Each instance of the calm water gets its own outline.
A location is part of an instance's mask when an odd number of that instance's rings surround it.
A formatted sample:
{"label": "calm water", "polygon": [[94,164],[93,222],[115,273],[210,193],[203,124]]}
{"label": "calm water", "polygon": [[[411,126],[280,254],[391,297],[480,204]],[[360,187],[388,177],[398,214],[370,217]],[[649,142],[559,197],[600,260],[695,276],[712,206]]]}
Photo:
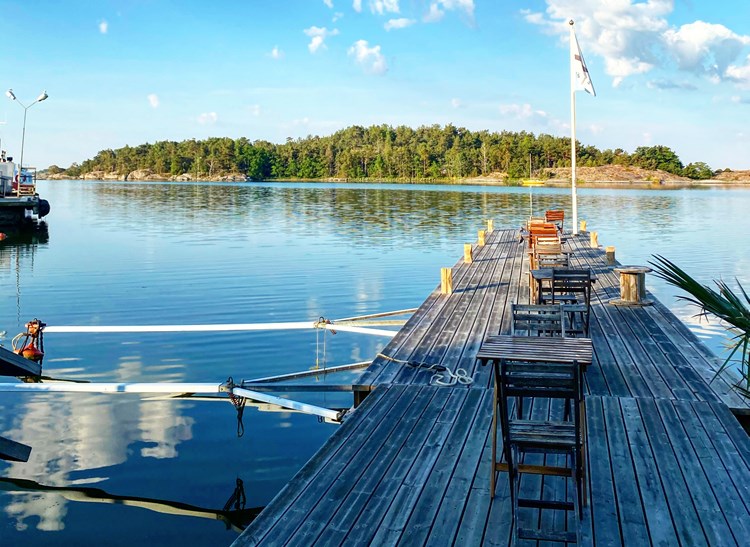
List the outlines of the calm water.
{"label": "calm water", "polygon": [[[0,243],[0,328],[5,346],[35,316],[52,325],[101,325],[278,322],[344,317],[418,306],[439,281],[439,267],[453,265],[489,217],[500,227],[517,226],[529,215],[529,189],[283,184],[141,184],[66,181],[40,183],[40,193],[52,203],[47,233]],[[253,508],[265,506],[337,427],[306,415],[245,409],[245,435],[238,439],[236,413],[229,402],[151,399],[135,395],[0,394],[0,434],[33,446],[31,460],[26,464],[0,462],[0,545],[228,545],[239,533],[218,517],[241,478],[246,493],[246,511],[228,513],[236,524],[248,520]],[[388,340],[344,333],[325,335],[298,330],[293,332],[180,334],[47,334],[45,374],[60,377],[112,382],[217,382],[304,370],[320,362],[336,365],[372,358]],[[750,283],[750,246],[737,236],[750,208],[750,191],[712,189],[671,191],[582,190],[579,194],[579,212],[604,245],[615,245],[621,263],[645,264],[653,252],[663,254],[706,282],[719,277]],[[534,188],[534,211],[561,207],[570,212],[569,191]],[[694,312],[674,301],[672,290],[650,276],[649,288],[689,323]],[[298,399],[326,406],[350,406],[350,395],[297,395]],[[721,328],[706,324],[693,326],[716,352],[722,349]]]}

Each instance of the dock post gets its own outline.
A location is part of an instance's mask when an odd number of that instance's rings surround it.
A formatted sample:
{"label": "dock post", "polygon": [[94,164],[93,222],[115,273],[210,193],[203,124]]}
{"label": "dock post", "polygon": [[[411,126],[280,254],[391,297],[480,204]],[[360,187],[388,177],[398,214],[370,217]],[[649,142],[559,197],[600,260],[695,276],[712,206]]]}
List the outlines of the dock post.
{"label": "dock post", "polygon": [[607,247],[606,248],[606,259],[607,265],[614,265],[616,261],[615,256],[615,247],[613,246],[609,246]]}
{"label": "dock post", "polygon": [[581,220],[579,224],[580,224],[580,228],[579,231],[582,232],[586,232],[586,229],[587,225],[585,220]]}
{"label": "dock post", "polygon": [[486,231],[484,230],[479,230],[478,233],[478,244],[479,246],[483,246],[485,245],[486,237]]}
{"label": "dock post", "polygon": [[488,219],[487,222],[487,232],[491,232],[494,231],[494,219]]}
{"label": "dock post", "polygon": [[599,247],[598,238],[598,232],[594,231],[590,233],[590,247],[593,248],[597,248]]}
{"label": "dock post", "polygon": [[464,244],[464,262],[467,263],[472,263],[473,261],[473,251],[472,244],[468,243],[470,244]]}
{"label": "dock post", "polygon": [[452,270],[451,268],[441,268],[441,294],[451,295],[453,291]]}

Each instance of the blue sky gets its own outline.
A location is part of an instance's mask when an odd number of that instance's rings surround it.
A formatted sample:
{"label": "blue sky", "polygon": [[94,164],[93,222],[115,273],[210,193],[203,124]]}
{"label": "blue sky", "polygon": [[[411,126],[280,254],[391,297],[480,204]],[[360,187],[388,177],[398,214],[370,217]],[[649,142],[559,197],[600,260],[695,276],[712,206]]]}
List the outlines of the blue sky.
{"label": "blue sky", "polygon": [[[29,0],[0,3],[4,21],[2,86],[13,89],[18,99],[27,106],[45,89],[50,98],[28,110],[25,164],[43,168],[53,163],[65,167],[93,156],[100,150],[157,141],[228,136],[283,143],[285,139],[328,134],[351,125],[392,124],[413,126],[451,123],[474,130],[520,130],[564,136],[570,133],[568,19],[572,18],[598,96],[577,92],[577,137],[583,144],[633,151],[637,146],[667,145],[685,162],[705,161],[714,168],[750,169],[750,2],[743,0],[702,1],[698,0],[215,0],[211,2],[186,0],[75,1]],[[1,146],[19,159],[24,109],[2,96],[0,111]]]}

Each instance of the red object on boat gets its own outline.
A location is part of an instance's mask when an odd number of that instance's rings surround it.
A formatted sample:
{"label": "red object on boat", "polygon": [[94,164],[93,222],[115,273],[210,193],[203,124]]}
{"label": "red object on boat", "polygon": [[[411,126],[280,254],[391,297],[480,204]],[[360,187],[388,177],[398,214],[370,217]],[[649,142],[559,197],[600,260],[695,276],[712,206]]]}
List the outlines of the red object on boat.
{"label": "red object on boat", "polygon": [[35,347],[33,343],[29,343],[28,345],[22,348],[19,352],[21,356],[27,359],[34,361],[40,361],[44,357],[44,353],[36,347]]}
{"label": "red object on boat", "polygon": [[7,237],[8,236],[4,233],[0,232],[0,241],[5,240]]}

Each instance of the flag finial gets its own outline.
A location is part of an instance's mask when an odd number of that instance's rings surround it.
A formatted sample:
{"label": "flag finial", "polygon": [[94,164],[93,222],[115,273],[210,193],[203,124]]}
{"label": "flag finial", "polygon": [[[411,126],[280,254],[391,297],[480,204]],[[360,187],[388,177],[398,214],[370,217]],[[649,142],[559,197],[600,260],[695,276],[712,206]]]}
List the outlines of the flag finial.
{"label": "flag finial", "polygon": [[574,20],[570,19],[569,21],[569,25],[573,26],[574,24]]}

